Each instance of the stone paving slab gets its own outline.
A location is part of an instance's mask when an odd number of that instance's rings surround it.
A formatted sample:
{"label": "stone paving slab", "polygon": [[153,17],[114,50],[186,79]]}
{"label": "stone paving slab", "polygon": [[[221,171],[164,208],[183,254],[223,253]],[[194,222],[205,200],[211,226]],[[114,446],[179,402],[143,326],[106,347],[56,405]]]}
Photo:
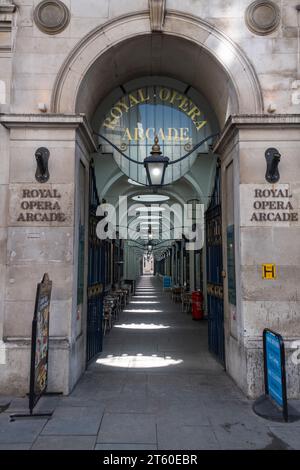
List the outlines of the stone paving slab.
{"label": "stone paving slab", "polygon": [[[60,396],[51,397],[49,396],[42,396],[36,405],[34,409],[34,413],[53,412],[58,405],[61,398]],[[14,398],[11,402],[9,408],[9,413],[29,413],[29,400],[27,396],[26,397]]]}
{"label": "stone paving slab", "polygon": [[275,427],[270,423],[269,427],[273,441],[275,441],[273,445],[278,445],[278,441],[283,446],[289,447],[294,450],[300,450],[300,428],[298,429],[291,428],[287,425],[283,427]]}
{"label": "stone paving slab", "polygon": [[40,436],[35,442],[32,447],[32,450],[93,450],[95,446],[96,436],[60,436]]}
{"label": "stone paving slab", "polygon": [[181,425],[198,426],[210,426],[210,422],[204,407],[200,403],[196,403],[194,401],[190,402],[171,403],[168,407],[162,409],[160,413],[156,417],[156,421],[158,425],[163,424],[172,427],[179,424]]}
{"label": "stone paving slab", "polygon": [[209,401],[213,400],[222,402],[227,401],[238,400],[243,401],[252,405],[252,400],[251,402],[247,399],[243,393],[236,388],[228,385],[221,387],[217,385],[209,384],[211,385],[203,386],[194,389],[194,393],[198,396],[201,402],[205,400],[209,397]]}
{"label": "stone paving slab", "polygon": [[33,443],[39,434],[40,434],[47,422],[47,419],[29,418],[24,418],[17,420],[13,422],[10,422],[9,414],[5,413],[0,415],[0,444],[21,444]]}
{"label": "stone paving slab", "polygon": [[26,451],[31,449],[31,444],[29,443],[17,443],[13,444],[9,443],[11,444],[0,444],[0,451],[11,451],[26,450]]}
{"label": "stone paving slab", "polygon": [[164,374],[150,375],[149,373],[148,381],[148,385],[149,389],[154,388],[152,389],[156,391],[163,390],[171,390],[175,388],[179,391],[188,390],[192,389],[194,387],[190,382],[189,378],[190,378],[189,374],[178,374],[170,376]]}
{"label": "stone paving slab", "polygon": [[57,407],[52,417],[43,430],[42,435],[78,435],[82,436],[87,435],[97,435],[103,415],[103,407],[99,404],[99,408],[81,407]]}
{"label": "stone paving slab", "polygon": [[215,426],[212,428],[222,450],[246,450],[263,449],[270,445],[272,441],[269,430],[266,424],[260,425],[249,425],[248,421],[244,423],[228,423],[223,425]]}
{"label": "stone paving slab", "polygon": [[[58,406],[59,407],[68,407],[68,408],[72,407],[76,407],[83,408],[81,407],[95,408],[99,410],[99,406],[102,407],[104,406],[104,401],[111,397],[109,396],[111,395],[103,396],[102,398],[96,397],[96,398],[92,395],[91,397],[87,396],[78,397],[68,396],[64,397],[59,401]],[[117,396],[121,395],[118,392]]]}
{"label": "stone paving slab", "polygon": [[226,400],[222,399],[217,400],[213,398],[209,399],[207,396],[203,401],[204,406],[208,417],[212,425],[231,425],[245,423],[252,423],[253,425],[258,424],[258,425],[266,423],[263,419],[257,416],[252,410],[252,400],[245,401],[234,399],[235,400],[230,399]]}
{"label": "stone paving slab", "polygon": [[162,424],[157,426],[158,442],[158,449],[169,450],[210,450],[212,449],[217,450],[221,448],[212,430],[209,426],[199,426],[181,425],[171,426]]}
{"label": "stone paving slab", "polygon": [[143,450],[157,450],[157,446],[156,445],[142,444],[96,444],[95,449],[96,450],[102,451],[111,450],[111,451],[118,450],[130,450],[134,451]]}
{"label": "stone paving slab", "polygon": [[147,396],[148,392],[148,387],[147,382],[145,382],[141,381],[141,382],[126,383],[123,387],[121,394],[126,394],[124,395],[131,394],[137,394],[141,397],[143,397]]}
{"label": "stone paving slab", "polygon": [[156,436],[156,432],[155,417],[147,414],[129,413],[105,413],[97,439],[97,443],[109,443],[144,444],[156,444],[157,441]]}
{"label": "stone paving slab", "polygon": [[18,398],[13,398],[10,402],[9,408],[9,412],[14,413],[19,412],[23,412],[28,411],[29,401],[28,397],[16,397]]}
{"label": "stone paving slab", "polygon": [[121,396],[112,398],[105,401],[105,412],[114,413],[124,413],[128,412],[133,413],[142,413],[153,414],[159,412],[161,409],[161,407],[158,400],[151,396],[145,395],[143,396],[139,393],[123,393]]}

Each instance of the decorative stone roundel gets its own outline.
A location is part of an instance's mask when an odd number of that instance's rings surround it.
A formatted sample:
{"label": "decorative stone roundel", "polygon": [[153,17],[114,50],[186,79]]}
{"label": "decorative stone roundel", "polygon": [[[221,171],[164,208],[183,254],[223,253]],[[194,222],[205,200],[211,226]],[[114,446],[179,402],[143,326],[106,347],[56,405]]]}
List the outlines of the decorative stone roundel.
{"label": "decorative stone roundel", "polygon": [[280,22],[280,10],[278,6],[272,1],[264,0],[257,0],[250,4],[246,11],[246,22],[249,29],[254,33],[260,35],[265,35],[269,34],[275,30],[278,26]]}
{"label": "decorative stone roundel", "polygon": [[57,34],[64,30],[67,26],[70,20],[70,13],[66,5],[62,1],[58,0],[44,0],[37,5],[34,11],[34,20],[39,29],[45,33],[50,34]]}

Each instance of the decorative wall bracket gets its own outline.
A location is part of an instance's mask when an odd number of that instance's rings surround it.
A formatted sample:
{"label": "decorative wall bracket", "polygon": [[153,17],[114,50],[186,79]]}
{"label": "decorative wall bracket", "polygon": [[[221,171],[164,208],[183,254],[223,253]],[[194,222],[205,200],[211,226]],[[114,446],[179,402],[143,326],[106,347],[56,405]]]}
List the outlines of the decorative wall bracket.
{"label": "decorative wall bracket", "polygon": [[267,169],[265,177],[268,182],[272,184],[276,183],[279,181],[280,177],[278,166],[281,158],[281,155],[277,149],[273,148],[268,148],[265,153],[265,157],[267,162]]}
{"label": "decorative wall bracket", "polygon": [[165,17],[165,10],[166,0],[149,0],[150,18],[150,23],[152,32],[160,32],[164,29],[163,28]]}
{"label": "decorative wall bracket", "polygon": [[48,163],[50,155],[49,149],[42,147],[35,152],[35,155],[37,163],[37,168],[35,176],[36,180],[40,183],[44,183],[48,181],[50,176],[48,168]]}

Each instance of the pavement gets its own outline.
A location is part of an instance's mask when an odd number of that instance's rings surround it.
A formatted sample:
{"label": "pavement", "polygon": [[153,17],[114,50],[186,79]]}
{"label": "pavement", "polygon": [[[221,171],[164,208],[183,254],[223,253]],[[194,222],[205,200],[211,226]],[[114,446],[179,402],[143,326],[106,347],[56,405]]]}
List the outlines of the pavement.
{"label": "pavement", "polygon": [[[287,424],[267,421],[255,415],[252,409],[253,402],[247,399],[207,349],[207,322],[193,322],[190,314],[182,313],[180,305],[172,303],[169,293],[163,293],[161,279],[144,275],[138,282],[136,293],[111,331],[105,336],[103,352],[89,367],[69,396],[42,397],[34,412],[53,412],[52,419],[23,419],[10,422],[9,415],[13,413],[23,413],[28,411],[28,399],[24,397],[18,398],[0,397],[0,450],[161,450],[232,450],[271,449],[275,450],[300,449],[300,421]],[[300,413],[300,402],[293,400],[293,405]]]}

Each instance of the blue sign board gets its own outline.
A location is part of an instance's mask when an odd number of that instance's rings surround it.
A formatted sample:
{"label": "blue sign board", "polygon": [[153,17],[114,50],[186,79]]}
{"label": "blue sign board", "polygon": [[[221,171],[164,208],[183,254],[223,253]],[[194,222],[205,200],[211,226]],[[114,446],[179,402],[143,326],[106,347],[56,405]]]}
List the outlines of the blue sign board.
{"label": "blue sign board", "polygon": [[163,281],[163,286],[164,290],[166,288],[170,288],[172,284],[172,280],[170,276],[164,276]]}
{"label": "blue sign board", "polygon": [[287,415],[287,400],[286,387],[284,343],[282,337],[278,334],[266,329],[264,332],[264,354],[265,376],[265,387],[266,395],[270,397],[276,404],[283,408],[284,415]]}

